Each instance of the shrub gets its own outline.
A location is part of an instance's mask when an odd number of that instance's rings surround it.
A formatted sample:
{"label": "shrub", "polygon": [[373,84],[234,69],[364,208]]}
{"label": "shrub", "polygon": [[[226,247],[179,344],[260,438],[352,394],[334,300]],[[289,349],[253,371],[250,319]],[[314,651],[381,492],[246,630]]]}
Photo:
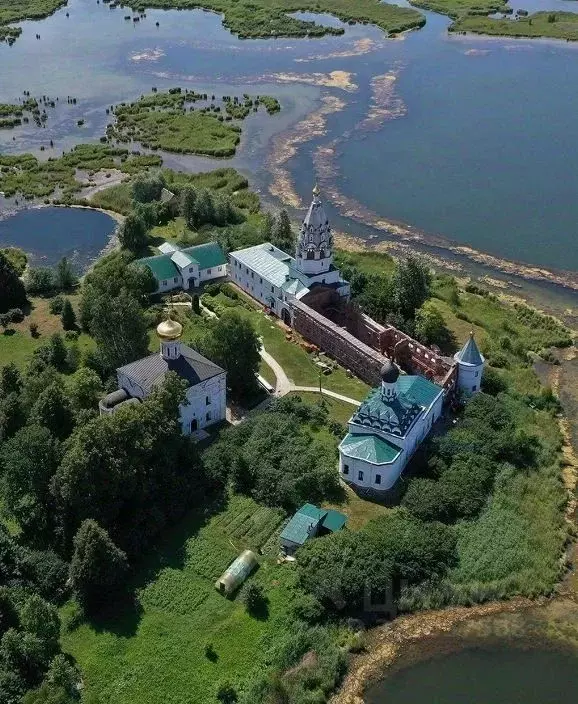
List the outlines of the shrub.
{"label": "shrub", "polygon": [[23,310],[19,308],[9,309],[8,314],[11,322],[15,323],[19,323],[23,321],[25,316],[24,315]]}
{"label": "shrub", "polygon": [[49,309],[50,313],[57,315],[61,315],[65,300],[63,296],[59,294],[51,299],[49,305]]}
{"label": "shrub", "polygon": [[38,323],[32,322],[29,324],[29,328],[31,337],[35,338],[39,337]]}

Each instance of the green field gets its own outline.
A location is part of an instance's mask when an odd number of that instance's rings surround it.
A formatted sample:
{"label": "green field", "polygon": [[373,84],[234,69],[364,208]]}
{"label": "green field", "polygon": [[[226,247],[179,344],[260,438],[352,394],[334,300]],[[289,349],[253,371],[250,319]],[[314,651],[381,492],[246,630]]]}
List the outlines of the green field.
{"label": "green field", "polygon": [[[136,615],[123,604],[118,613],[111,613],[105,623],[91,625],[84,623],[63,633],[63,648],[77,659],[83,671],[87,701],[97,701],[101,704],[181,704],[214,704],[217,684],[226,679],[236,682],[265,666],[268,655],[267,640],[286,628],[285,619],[290,600],[288,590],[293,574],[290,566],[277,566],[271,558],[261,558],[261,568],[251,578],[264,586],[269,602],[269,618],[261,620],[248,615],[239,600],[228,600],[215,591],[214,581],[235,557],[246,547],[257,549],[273,535],[281,523],[282,515],[275,510],[258,506],[249,498],[234,497],[226,508],[210,517],[202,526],[192,520],[182,522],[138,571],[134,581],[137,597]],[[213,661],[205,656],[204,647],[210,643],[218,656]],[[69,620],[74,610],[72,604],[64,609],[64,620]]]}
{"label": "green field", "polygon": [[21,31],[19,27],[3,27],[3,25],[27,19],[40,19],[48,16],[67,3],[67,0],[0,0],[0,41],[7,41],[11,43],[20,35]]}

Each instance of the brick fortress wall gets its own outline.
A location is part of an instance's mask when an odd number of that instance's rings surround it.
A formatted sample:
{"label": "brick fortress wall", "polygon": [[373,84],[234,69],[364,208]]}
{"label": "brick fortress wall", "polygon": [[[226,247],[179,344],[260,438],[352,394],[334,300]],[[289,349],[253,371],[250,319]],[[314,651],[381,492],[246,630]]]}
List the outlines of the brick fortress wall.
{"label": "brick fortress wall", "polygon": [[381,325],[364,314],[355,303],[342,301],[335,290],[320,286],[304,296],[302,300],[293,302],[293,326],[296,331],[367,383],[375,387],[380,381],[380,370],[386,357],[392,359],[406,372],[421,375],[437,383],[449,392],[454,388],[457,377],[457,367],[453,361],[422,345],[394,327]]}

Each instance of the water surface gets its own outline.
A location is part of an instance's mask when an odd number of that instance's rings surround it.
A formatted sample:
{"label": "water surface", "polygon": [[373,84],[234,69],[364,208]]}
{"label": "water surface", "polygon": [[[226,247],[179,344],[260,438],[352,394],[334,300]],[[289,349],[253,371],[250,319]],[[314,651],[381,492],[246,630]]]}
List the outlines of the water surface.
{"label": "water surface", "polygon": [[570,654],[547,650],[525,650],[495,646],[491,648],[471,648],[454,654],[433,658],[396,672],[367,692],[364,700],[369,704],[571,704],[578,700],[578,658]]}
{"label": "water surface", "polygon": [[15,246],[24,250],[29,256],[29,263],[34,266],[54,266],[63,257],[68,257],[78,274],[84,271],[106,246],[116,226],[116,222],[108,214],[88,209],[53,207],[25,209],[0,220],[0,247]]}

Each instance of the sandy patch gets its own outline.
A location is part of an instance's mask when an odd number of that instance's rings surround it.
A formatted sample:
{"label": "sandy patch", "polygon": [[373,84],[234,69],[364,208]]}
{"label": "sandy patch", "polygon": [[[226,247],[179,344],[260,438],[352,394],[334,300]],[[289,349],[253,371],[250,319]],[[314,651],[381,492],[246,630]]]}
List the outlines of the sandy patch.
{"label": "sandy patch", "polygon": [[131,55],[130,60],[134,62],[139,62],[143,61],[154,62],[158,61],[161,58],[166,55],[163,49],[158,48],[153,49],[149,49],[142,52]]}
{"label": "sandy patch", "polygon": [[354,41],[354,42],[351,48],[326,54],[314,54],[307,57],[293,59],[295,62],[299,63],[317,60],[323,60],[337,58],[346,58],[364,55],[381,48],[383,44],[369,38],[364,38]]}
{"label": "sandy patch", "polygon": [[352,81],[353,73],[339,70],[335,70],[327,74],[323,73],[300,74],[288,73],[279,73],[271,74],[266,78],[281,83],[300,83],[317,86],[332,88],[338,88],[350,92],[357,90],[358,86]]}

